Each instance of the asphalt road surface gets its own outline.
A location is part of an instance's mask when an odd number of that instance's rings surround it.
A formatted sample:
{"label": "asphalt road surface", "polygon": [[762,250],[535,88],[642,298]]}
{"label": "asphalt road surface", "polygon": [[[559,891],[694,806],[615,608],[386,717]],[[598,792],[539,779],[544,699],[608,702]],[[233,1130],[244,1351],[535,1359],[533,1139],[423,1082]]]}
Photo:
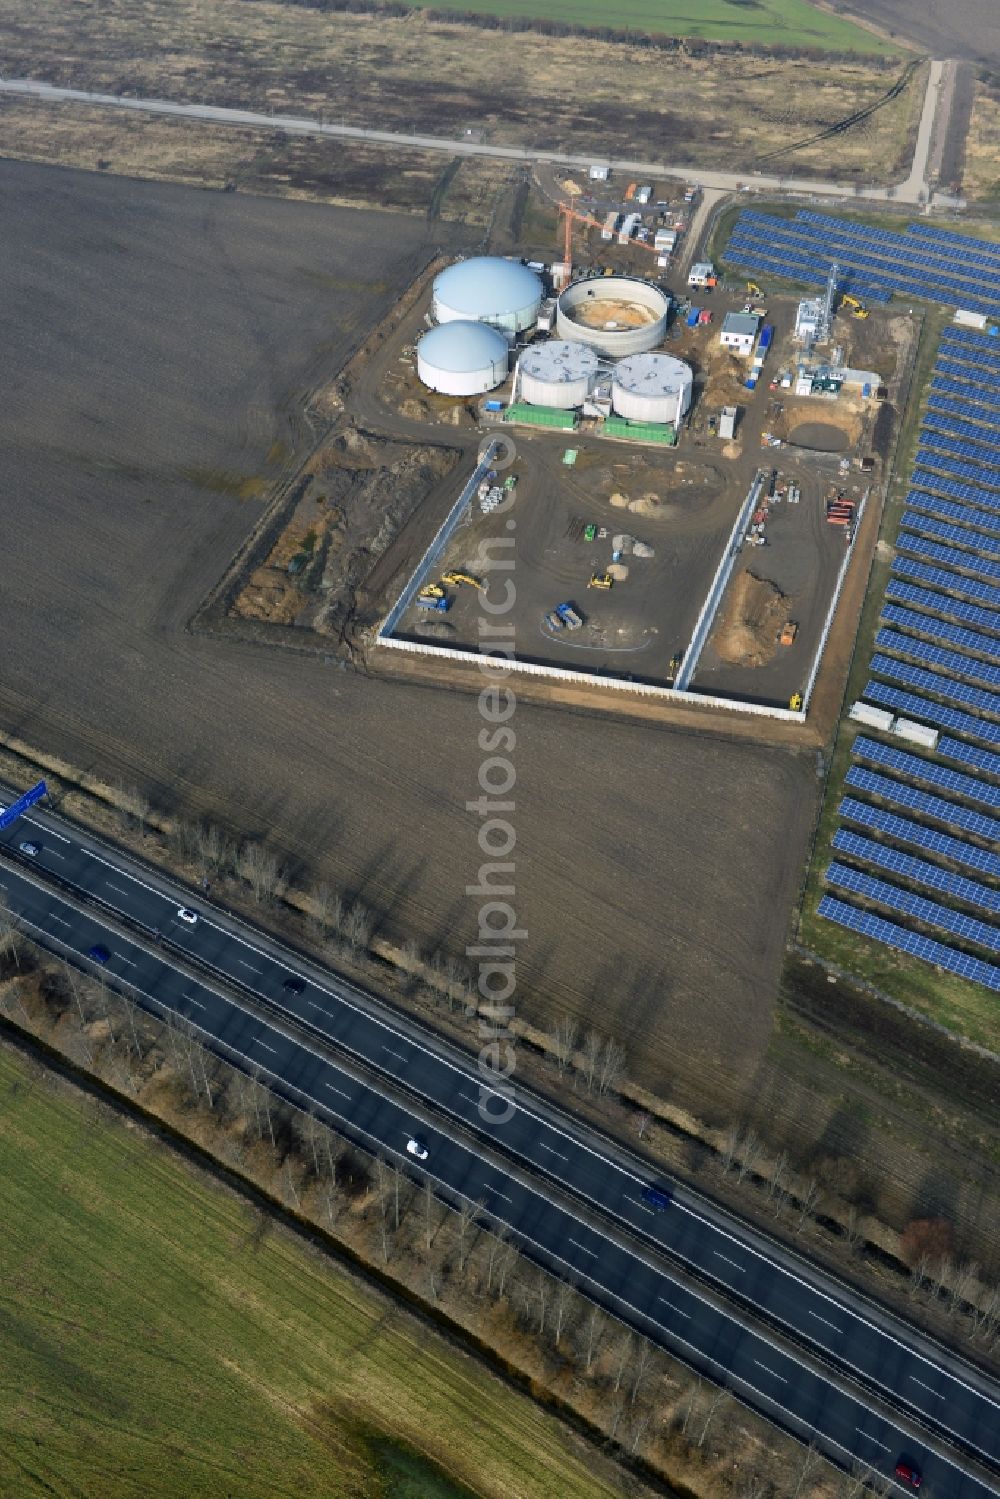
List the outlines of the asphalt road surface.
{"label": "asphalt road surface", "polygon": [[[936,1436],[994,1471],[1000,1470],[1000,1398],[988,1379],[893,1318],[685,1189],[672,1189],[667,1209],[652,1208],[641,1194],[649,1182],[642,1165],[518,1088],[512,1117],[463,1055],[257,931],[37,808],[0,835],[0,847],[15,858],[0,869],[5,901],[31,933],[84,959],[96,945],[108,952],[106,961],[91,963],[156,1007],[182,1016],[215,1050],[264,1077],[283,1097],[327,1115],[348,1134],[431,1175],[445,1195],[477,1203],[511,1230],[539,1258],[579,1283],[597,1299],[792,1429],[816,1434],[827,1452],[890,1472],[901,1453],[915,1460],[941,1495],[999,1494],[942,1448]],[[422,1168],[404,1153],[412,1134],[424,1140],[430,1156]],[[911,1421],[934,1437],[916,1442]],[[193,925],[179,915],[181,906],[197,915]],[[203,976],[216,973],[231,993]],[[764,1318],[776,1336],[755,1324]]]}

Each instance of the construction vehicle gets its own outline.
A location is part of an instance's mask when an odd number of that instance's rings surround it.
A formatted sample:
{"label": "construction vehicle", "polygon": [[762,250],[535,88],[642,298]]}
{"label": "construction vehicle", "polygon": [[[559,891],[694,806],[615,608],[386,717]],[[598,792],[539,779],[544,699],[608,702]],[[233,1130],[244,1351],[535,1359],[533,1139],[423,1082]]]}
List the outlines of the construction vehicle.
{"label": "construction vehicle", "polygon": [[599,573],[591,574],[587,587],[603,590],[609,590],[613,587],[614,579],[610,572]]}
{"label": "construction vehicle", "polygon": [[446,590],[440,583],[430,583],[420,589],[419,594],[419,598],[439,599],[444,597]]}
{"label": "construction vehicle", "polygon": [[548,625],[552,630],[557,631],[564,628],[564,621],[556,611],[552,610],[544,616],[544,623]]}
{"label": "construction vehicle", "polygon": [[442,582],[456,586],[464,584],[478,590],[482,588],[482,579],[474,575],[459,571],[452,571],[442,575]]}
{"label": "construction vehicle", "polygon": [[579,629],[584,624],[584,618],[574,607],[571,602],[565,602],[556,606],[555,613],[563,623],[571,630]]}
{"label": "construction vehicle", "polygon": [[584,538],[586,542],[591,542],[595,540],[597,528],[595,524],[591,523],[586,526],[584,532]]}
{"label": "construction vehicle", "polygon": [[842,308],[846,307],[851,309],[852,316],[857,319],[867,319],[870,314],[868,308],[858,299],[848,294],[843,294],[841,304]]}
{"label": "construction vehicle", "polygon": [[675,679],[682,663],[683,657],[682,652],[675,652],[670,660],[668,671],[668,675],[671,679]]}
{"label": "construction vehicle", "polygon": [[624,201],[629,202],[634,198],[638,188],[638,184],[636,182],[632,182],[627,187],[624,196]]}
{"label": "construction vehicle", "polygon": [[798,628],[798,624],[788,620],[783,627],[778,638],[778,643],[782,646],[788,647],[792,645],[796,639]]}
{"label": "construction vehicle", "polygon": [[423,595],[419,595],[416,601],[418,607],[439,612],[447,612],[451,605],[451,600],[448,596],[438,597],[432,597]]}
{"label": "construction vehicle", "polygon": [[748,298],[764,298],[764,293],[757,283],[748,280],[746,283],[746,289]]}
{"label": "construction vehicle", "polygon": [[796,712],[801,711],[803,702],[802,693],[796,692],[791,695],[789,702],[789,709]]}

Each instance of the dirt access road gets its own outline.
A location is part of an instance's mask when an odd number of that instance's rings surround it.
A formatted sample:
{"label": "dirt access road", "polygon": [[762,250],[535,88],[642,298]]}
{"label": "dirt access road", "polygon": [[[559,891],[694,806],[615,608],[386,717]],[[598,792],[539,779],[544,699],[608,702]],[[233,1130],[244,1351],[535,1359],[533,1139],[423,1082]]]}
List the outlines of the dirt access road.
{"label": "dirt access road", "polygon": [[[268,836],[292,870],[360,894],[396,932],[413,931],[425,946],[462,948],[476,934],[479,819],[464,804],[478,795],[480,721],[475,696],[354,676],[325,667],[321,657],[190,635],[184,625],[259,514],[260,499],[238,497],[277,440],[288,440],[296,394],[342,362],[349,341],[408,281],[426,229],[415,219],[275,203],[3,162],[0,177],[7,209],[0,230],[7,364],[19,377],[3,408],[0,488],[5,582],[0,608],[5,646],[0,721],[8,731],[101,775],[147,786],[158,806],[219,820],[244,834]],[[698,1062],[698,1088],[748,1088],[767,1041],[784,934],[816,796],[813,757],[777,753],[706,732],[679,732],[520,705],[517,712],[516,875],[518,917],[527,930],[518,1001],[528,1013],[560,1006],[623,1036],[635,1071],[663,1085]]]}

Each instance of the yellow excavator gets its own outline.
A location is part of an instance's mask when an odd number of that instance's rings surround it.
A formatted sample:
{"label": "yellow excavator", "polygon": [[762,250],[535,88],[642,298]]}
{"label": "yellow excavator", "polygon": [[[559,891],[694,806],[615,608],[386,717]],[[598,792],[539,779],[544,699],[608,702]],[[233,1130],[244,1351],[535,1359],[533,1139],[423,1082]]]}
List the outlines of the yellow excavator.
{"label": "yellow excavator", "polygon": [[748,280],[746,283],[747,296],[751,298],[758,298],[763,299],[764,293],[757,283]]}
{"label": "yellow excavator", "polygon": [[472,574],[458,571],[443,573],[442,582],[455,586],[464,584],[478,590],[482,587],[482,579]]}
{"label": "yellow excavator", "polygon": [[867,319],[870,314],[866,306],[856,298],[845,293],[842,298],[841,307],[846,307],[851,309],[852,316],[857,319]]}
{"label": "yellow excavator", "polygon": [[419,590],[419,596],[423,598],[430,598],[439,599],[444,597],[446,590],[440,583],[429,583]]}

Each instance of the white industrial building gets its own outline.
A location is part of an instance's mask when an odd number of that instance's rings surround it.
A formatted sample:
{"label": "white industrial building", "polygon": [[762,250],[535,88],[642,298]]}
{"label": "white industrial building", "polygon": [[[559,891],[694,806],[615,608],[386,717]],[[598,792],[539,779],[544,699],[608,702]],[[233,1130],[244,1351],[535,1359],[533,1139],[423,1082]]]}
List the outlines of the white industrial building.
{"label": "white industrial building", "polygon": [[714,265],[710,262],[698,262],[691,266],[688,276],[688,283],[689,287],[702,288],[715,285],[717,280]]}
{"label": "white industrial building", "polygon": [[536,273],[518,261],[495,257],[476,257],[450,265],[436,277],[433,284],[433,317],[438,324],[445,324],[454,321],[475,321],[500,329],[511,337],[534,326],[543,297],[542,283]]}
{"label": "white industrial building", "polygon": [[527,350],[520,356],[515,383],[515,399],[536,405],[541,405],[567,410],[581,407],[588,399],[599,370],[599,359],[594,350],[584,343],[554,339]]}
{"label": "white industrial building", "polygon": [[456,320],[439,325],[423,335],[417,343],[417,373],[424,385],[439,393],[452,396],[473,396],[493,390],[508,377],[509,342],[502,332],[481,322]]}
{"label": "white industrial building", "polygon": [[725,317],[720,334],[720,343],[732,352],[742,357],[750,357],[761,320],[756,314],[730,312]]}
{"label": "white industrial building", "polygon": [[636,422],[671,424],[676,428],[690,407],[693,381],[692,371],[688,365],[671,355],[654,353],[640,353],[622,359],[615,367],[612,386],[612,406],[617,415]]}
{"label": "white industrial building", "polygon": [[822,298],[807,298],[798,303],[795,326],[795,338],[802,342],[810,342],[816,340],[824,317],[824,302]]}

